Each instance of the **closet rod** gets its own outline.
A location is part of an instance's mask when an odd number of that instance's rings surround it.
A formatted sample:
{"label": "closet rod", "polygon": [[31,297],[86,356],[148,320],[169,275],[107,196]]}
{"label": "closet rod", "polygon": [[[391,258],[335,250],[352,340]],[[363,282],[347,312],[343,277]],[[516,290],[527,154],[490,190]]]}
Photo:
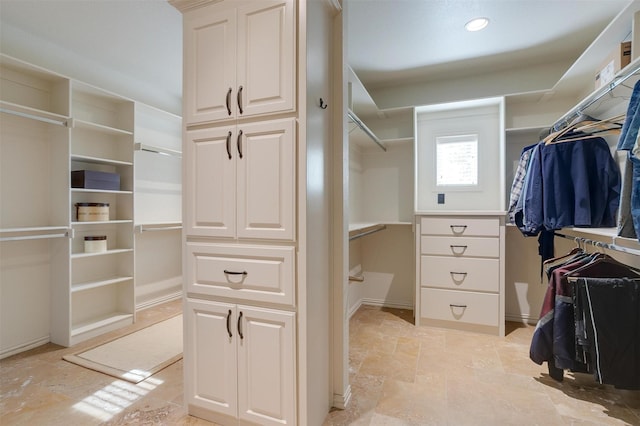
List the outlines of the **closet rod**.
{"label": "closet rod", "polygon": [[378,225],[372,228],[368,228],[362,232],[354,234],[349,236],[349,241],[354,240],[380,231],[386,229],[386,225]]}
{"label": "closet rod", "polygon": [[178,230],[182,229],[182,225],[174,226],[165,226],[143,225],[139,225],[135,228],[137,228],[138,232],[143,233],[141,232],[159,231],[174,230]]}
{"label": "closet rod", "polygon": [[387,149],[377,136],[357,117],[354,112],[349,109],[347,113],[348,118],[353,122],[370,138],[384,151],[387,152]]}
{"label": "closet rod", "polygon": [[598,247],[606,249],[625,253],[634,255],[638,255],[637,251],[616,245],[593,240],[581,237],[570,236],[554,232],[554,236],[574,241],[576,244],[580,243],[593,245],[594,247]]}
{"label": "closet rod", "polygon": [[602,97],[611,92],[618,86],[624,82],[630,77],[640,72],[640,62],[636,61],[633,66],[630,65],[623,69],[620,74],[615,77],[613,81],[603,86],[581,101],[581,102],[566,113],[558,120],[554,124],[553,129],[560,125],[564,127],[572,121],[576,117],[583,113],[588,108],[600,100]]}
{"label": "closet rod", "polygon": [[69,237],[69,233],[64,233],[60,234],[51,234],[29,235],[22,236],[4,237],[0,237],[0,242],[11,241],[31,240],[42,239],[47,239],[58,238]]}
{"label": "closet rod", "polygon": [[136,143],[134,147],[136,150],[155,153],[165,155],[172,156],[180,158],[182,157],[182,153],[180,151],[148,145],[140,143]]}

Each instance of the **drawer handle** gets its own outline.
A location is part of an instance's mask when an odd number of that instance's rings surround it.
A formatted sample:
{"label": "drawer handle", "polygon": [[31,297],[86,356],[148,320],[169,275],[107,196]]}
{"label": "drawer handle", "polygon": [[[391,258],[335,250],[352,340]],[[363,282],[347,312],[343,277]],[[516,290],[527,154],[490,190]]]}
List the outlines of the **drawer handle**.
{"label": "drawer handle", "polygon": [[450,225],[451,231],[455,234],[462,234],[466,230],[467,226],[468,225]]}
{"label": "drawer handle", "polygon": [[240,272],[234,271],[230,271],[225,269],[224,272],[225,274],[232,275],[241,275],[245,276],[249,274],[245,271]]}
{"label": "drawer handle", "polygon": [[230,319],[232,312],[233,311],[229,310],[228,313],[226,320],[226,323],[227,331],[230,339],[231,338],[233,337],[232,333],[230,329]]}
{"label": "drawer handle", "polygon": [[453,308],[461,308],[466,309],[467,307],[467,305],[454,304],[450,304],[450,307]]}
{"label": "drawer handle", "polygon": [[[466,250],[468,246],[466,245],[450,245],[450,247],[453,253],[457,255],[462,255]],[[458,251],[456,250],[459,249]]]}
{"label": "drawer handle", "polygon": [[[465,279],[468,274],[467,272],[455,272],[451,271],[450,274],[454,282],[458,283],[462,283]],[[457,277],[457,276],[461,276],[462,277]]]}
{"label": "drawer handle", "polygon": [[239,158],[242,159],[243,157],[242,146],[241,141],[243,133],[243,132],[244,131],[240,130],[237,137],[237,150],[239,154]]}

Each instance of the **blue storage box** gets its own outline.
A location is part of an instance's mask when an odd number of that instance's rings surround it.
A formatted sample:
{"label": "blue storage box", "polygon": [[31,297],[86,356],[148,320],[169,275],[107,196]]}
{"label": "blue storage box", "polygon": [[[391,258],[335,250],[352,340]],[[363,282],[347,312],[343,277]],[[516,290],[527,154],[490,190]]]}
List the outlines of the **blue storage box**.
{"label": "blue storage box", "polygon": [[71,171],[71,187],[74,188],[96,189],[103,190],[120,190],[120,175],[116,173],[88,170]]}

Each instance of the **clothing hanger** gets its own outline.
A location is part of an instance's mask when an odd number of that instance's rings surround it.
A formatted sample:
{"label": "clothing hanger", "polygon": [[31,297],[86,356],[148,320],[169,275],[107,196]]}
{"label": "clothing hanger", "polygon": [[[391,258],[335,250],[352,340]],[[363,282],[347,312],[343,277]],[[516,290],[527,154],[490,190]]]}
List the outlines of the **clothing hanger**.
{"label": "clothing hanger", "polygon": [[612,128],[614,129],[609,129],[593,132],[584,135],[555,140],[546,144],[547,145],[552,144],[556,144],[566,142],[599,138],[606,135],[613,134],[620,134],[622,128]]}

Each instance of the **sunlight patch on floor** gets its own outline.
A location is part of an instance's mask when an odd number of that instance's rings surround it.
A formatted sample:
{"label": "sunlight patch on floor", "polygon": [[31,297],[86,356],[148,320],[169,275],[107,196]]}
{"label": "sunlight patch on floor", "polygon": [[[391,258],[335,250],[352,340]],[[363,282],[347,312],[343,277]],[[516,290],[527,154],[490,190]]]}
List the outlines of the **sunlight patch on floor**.
{"label": "sunlight patch on floor", "polygon": [[162,384],[162,380],[151,378],[137,384],[133,384],[122,380],[117,380],[90,395],[73,406],[77,410],[104,422],[110,420],[116,415],[122,412],[134,403]]}

